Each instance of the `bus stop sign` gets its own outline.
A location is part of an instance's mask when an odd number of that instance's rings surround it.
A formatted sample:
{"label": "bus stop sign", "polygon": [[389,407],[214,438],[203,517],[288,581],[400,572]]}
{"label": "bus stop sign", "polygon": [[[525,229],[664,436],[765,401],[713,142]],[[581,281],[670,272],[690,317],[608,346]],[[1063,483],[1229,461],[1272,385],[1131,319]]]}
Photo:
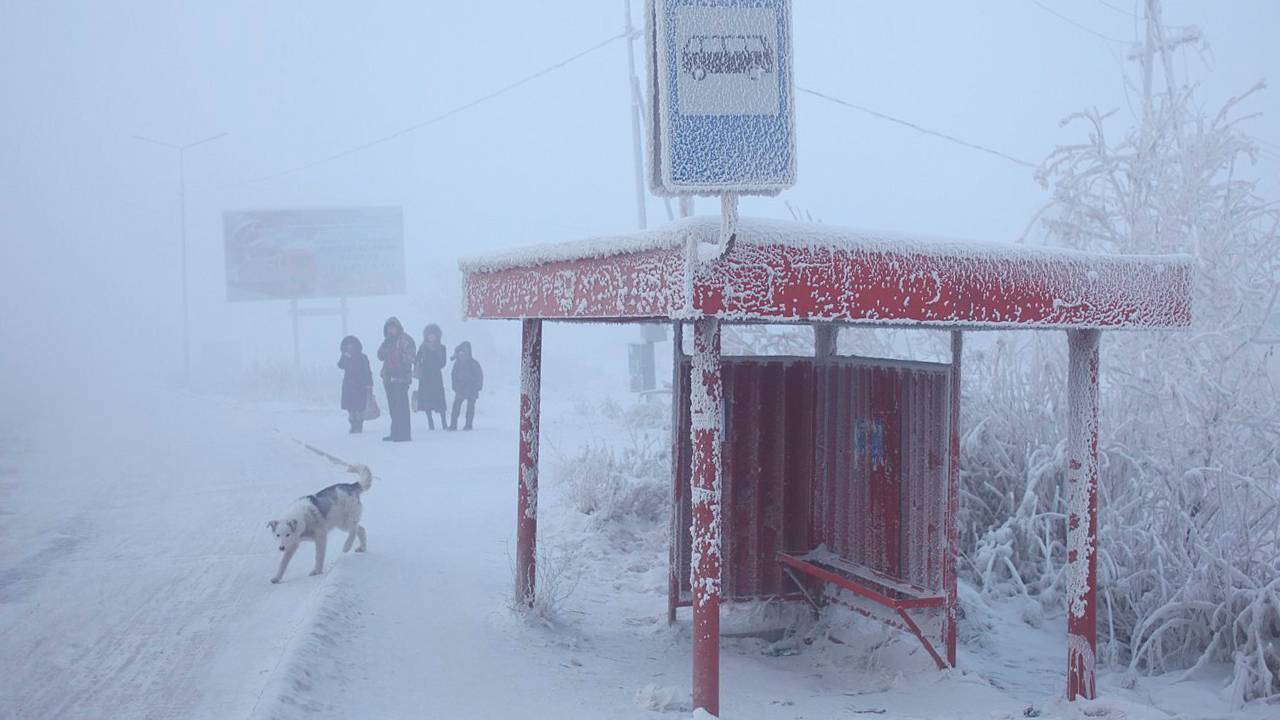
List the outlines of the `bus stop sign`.
{"label": "bus stop sign", "polygon": [[650,121],[650,184],[656,193],[668,195],[737,193],[772,194],[794,185],[796,172],[790,0],[649,0],[647,18],[649,82],[653,99]]}

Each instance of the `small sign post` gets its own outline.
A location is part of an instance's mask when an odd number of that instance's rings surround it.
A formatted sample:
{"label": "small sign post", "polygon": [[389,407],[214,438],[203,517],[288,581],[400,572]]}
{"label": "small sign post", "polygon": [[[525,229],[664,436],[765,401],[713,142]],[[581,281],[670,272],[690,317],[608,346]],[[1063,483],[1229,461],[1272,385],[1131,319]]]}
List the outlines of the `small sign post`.
{"label": "small sign post", "polygon": [[650,183],[655,193],[666,195],[774,194],[795,184],[796,167],[790,0],[650,0],[647,25],[650,86],[653,99],[650,123]]}

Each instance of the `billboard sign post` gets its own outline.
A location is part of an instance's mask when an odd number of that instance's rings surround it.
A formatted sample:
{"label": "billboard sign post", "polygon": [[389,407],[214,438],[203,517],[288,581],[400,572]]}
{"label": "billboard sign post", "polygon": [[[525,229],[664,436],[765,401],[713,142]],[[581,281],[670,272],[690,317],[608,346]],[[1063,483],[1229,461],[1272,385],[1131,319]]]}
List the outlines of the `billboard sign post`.
{"label": "billboard sign post", "polygon": [[[227,300],[234,302],[265,300],[289,300],[295,364],[300,364],[298,321],[299,316],[341,316],[344,336],[347,331],[347,298],[353,296],[395,295],[405,293],[403,219],[400,207],[373,207],[365,208],[330,208],[224,212],[224,228]],[[298,308],[299,299],[339,298],[339,308]]]}
{"label": "billboard sign post", "polygon": [[650,181],[655,193],[667,195],[774,194],[795,184],[796,162],[790,0],[649,0],[647,20],[650,85],[652,91]]}

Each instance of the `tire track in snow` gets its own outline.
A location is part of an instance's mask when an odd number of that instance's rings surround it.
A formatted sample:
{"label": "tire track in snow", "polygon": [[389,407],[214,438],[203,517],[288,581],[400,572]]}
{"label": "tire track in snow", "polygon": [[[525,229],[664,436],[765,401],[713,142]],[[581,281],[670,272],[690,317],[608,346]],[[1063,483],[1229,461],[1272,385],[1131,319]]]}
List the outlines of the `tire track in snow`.
{"label": "tire track in snow", "polygon": [[325,578],[307,578],[296,564],[281,586],[266,582],[278,559],[261,524],[292,498],[314,490],[336,476],[254,423],[254,417],[214,399],[169,396],[150,399],[146,421],[99,423],[70,432],[85,444],[32,453],[19,480],[30,485],[16,494],[24,521],[13,529],[14,548],[38,548],[25,556],[0,559],[0,665],[7,678],[0,686],[0,718],[136,718],[143,719],[245,717],[285,648],[291,619],[326,587]]}

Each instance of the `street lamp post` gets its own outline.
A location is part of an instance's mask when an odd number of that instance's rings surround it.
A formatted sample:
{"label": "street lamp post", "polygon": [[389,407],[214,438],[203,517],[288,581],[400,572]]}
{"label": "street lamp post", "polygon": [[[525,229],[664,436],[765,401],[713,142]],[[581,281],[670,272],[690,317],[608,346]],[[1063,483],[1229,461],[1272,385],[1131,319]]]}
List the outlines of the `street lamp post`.
{"label": "street lamp post", "polygon": [[174,144],[134,134],[134,139],[178,151],[179,181],[180,226],[182,315],[183,357],[183,378],[184,386],[190,386],[190,344],[189,321],[189,303],[187,261],[185,166],[185,151],[199,145],[223,138],[228,133],[220,133],[200,140],[184,144]]}

